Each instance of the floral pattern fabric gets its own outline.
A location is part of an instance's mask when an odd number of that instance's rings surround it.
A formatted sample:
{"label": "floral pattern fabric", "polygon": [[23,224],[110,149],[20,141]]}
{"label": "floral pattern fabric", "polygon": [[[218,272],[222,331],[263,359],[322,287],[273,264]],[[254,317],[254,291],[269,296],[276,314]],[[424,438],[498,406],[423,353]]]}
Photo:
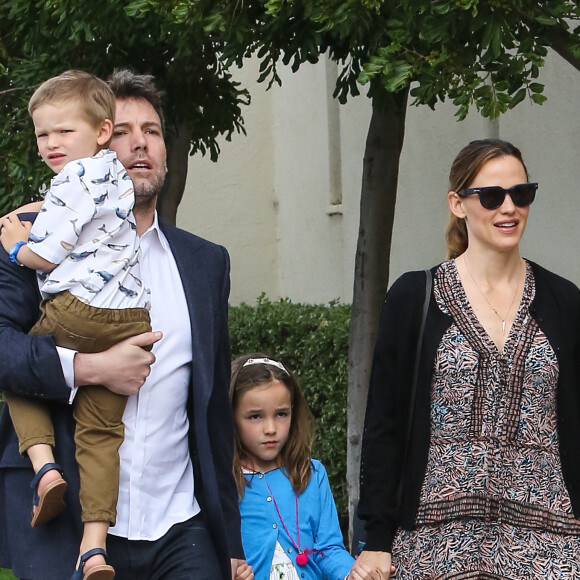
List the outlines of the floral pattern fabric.
{"label": "floral pattern fabric", "polygon": [[535,292],[532,270],[528,264],[523,296],[503,350],[499,351],[476,317],[467,299],[453,260],[440,265],[434,283],[434,291],[439,309],[453,317],[453,322],[441,340],[434,364],[431,389],[431,439],[427,466],[414,531],[399,530],[392,547],[397,580],[449,579],[457,580],[470,579],[551,580],[580,578],[580,521],[574,518],[559,459],[556,411],[557,358],[547,338],[528,311]]}

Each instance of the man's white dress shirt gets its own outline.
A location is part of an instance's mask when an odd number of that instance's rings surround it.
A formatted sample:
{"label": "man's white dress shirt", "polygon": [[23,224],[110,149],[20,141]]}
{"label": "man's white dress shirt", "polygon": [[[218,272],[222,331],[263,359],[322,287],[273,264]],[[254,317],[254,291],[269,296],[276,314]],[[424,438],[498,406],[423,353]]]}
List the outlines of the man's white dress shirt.
{"label": "man's white dress shirt", "polygon": [[[194,496],[193,468],[189,454],[187,404],[191,374],[192,352],[190,319],[181,279],[167,240],[159,227],[156,214],[154,225],[141,236],[141,275],[151,291],[151,317],[152,329],[163,331],[163,338],[152,346],[157,361],[151,366],[151,373],[137,395],[129,397],[123,417],[125,437],[120,449],[120,483],[116,527],[110,528],[109,533],[135,540],[156,540],[163,536],[173,524],[186,521],[201,510]],[[68,384],[74,384],[71,353],[58,348]]]}

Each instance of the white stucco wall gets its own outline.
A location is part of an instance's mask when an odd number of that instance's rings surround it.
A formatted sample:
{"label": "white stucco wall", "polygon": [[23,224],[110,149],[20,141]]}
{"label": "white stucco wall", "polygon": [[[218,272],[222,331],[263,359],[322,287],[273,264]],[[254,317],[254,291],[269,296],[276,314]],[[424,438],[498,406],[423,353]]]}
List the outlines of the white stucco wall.
{"label": "white stucco wall", "polygon": [[[224,142],[218,164],[201,157],[192,158],[187,190],[178,215],[179,225],[228,247],[232,258],[232,303],[251,302],[263,291],[272,298],[283,296],[303,302],[324,302],[337,298],[345,302],[351,301],[364,147],[370,116],[370,104],[364,94],[341,107],[329,97],[335,71],[332,62],[303,67],[297,74],[282,70],[283,85],[267,91],[253,80],[258,77],[256,65],[252,61],[237,74],[252,93],[252,103],[245,113],[248,136],[234,136],[232,143]],[[576,227],[580,208],[580,118],[576,112],[580,83],[580,74],[559,57],[553,54],[540,75],[549,101],[542,106],[523,103],[493,124],[474,113],[461,123],[456,121],[452,103],[439,104],[435,112],[426,107],[409,107],[400,171],[400,178],[391,259],[391,281],[406,270],[426,267],[444,259],[443,233],[447,219],[446,194],[448,169],[457,152],[471,140],[498,133],[521,148],[532,178],[541,184],[522,246],[523,254],[580,284],[580,260],[575,259],[580,247],[580,228]],[[339,213],[328,212],[337,197],[343,197]]]}
{"label": "white stucco wall", "polygon": [[[177,225],[228,248],[232,263],[232,303],[238,303],[243,300],[252,301],[262,292],[271,297],[278,297],[278,270],[279,266],[277,243],[278,201],[274,185],[274,136],[272,130],[273,120],[271,96],[261,84],[257,89],[252,86],[252,104],[244,112],[248,136],[234,135],[230,143],[222,139],[219,161],[214,163],[206,156],[197,155],[191,158],[186,189],[183,200],[179,207]],[[250,61],[244,71],[248,78],[255,79],[258,74],[255,62]]]}

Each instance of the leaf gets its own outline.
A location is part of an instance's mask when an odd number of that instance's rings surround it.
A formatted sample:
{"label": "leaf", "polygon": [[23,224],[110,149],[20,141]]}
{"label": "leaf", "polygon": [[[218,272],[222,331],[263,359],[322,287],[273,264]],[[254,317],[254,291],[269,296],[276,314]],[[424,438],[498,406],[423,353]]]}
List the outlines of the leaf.
{"label": "leaf", "polygon": [[491,47],[494,57],[497,58],[502,54],[502,41],[503,35],[501,26],[496,26],[493,31],[491,41]]}
{"label": "leaf", "polygon": [[539,94],[532,94],[531,98],[536,104],[540,104],[540,105],[546,102],[547,98],[545,95]]}
{"label": "leaf", "polygon": [[527,92],[525,88],[520,88],[515,94],[512,98],[510,103],[509,108],[512,109],[525,99]]}
{"label": "leaf", "polygon": [[391,69],[390,73],[385,75],[384,84],[387,91],[392,93],[396,92],[407,85],[410,81],[409,80],[410,74],[412,70],[412,66],[407,63],[398,60]]}
{"label": "leaf", "polygon": [[540,24],[548,26],[556,26],[558,23],[557,19],[551,17],[544,14],[542,14],[534,16],[534,20]]}

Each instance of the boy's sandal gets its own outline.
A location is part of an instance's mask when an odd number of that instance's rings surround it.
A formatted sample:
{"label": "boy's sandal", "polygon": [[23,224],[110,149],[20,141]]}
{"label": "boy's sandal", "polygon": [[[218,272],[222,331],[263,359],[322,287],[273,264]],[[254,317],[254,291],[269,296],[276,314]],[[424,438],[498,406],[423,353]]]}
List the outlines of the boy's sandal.
{"label": "boy's sandal", "polygon": [[55,517],[64,509],[65,505],[63,498],[65,492],[67,488],[67,483],[62,477],[48,484],[39,496],[37,487],[40,480],[44,474],[51,470],[56,470],[63,476],[62,468],[57,463],[47,463],[37,472],[29,486],[34,490],[33,497],[33,506],[37,506],[36,512],[33,510],[31,525],[33,528],[37,528]]}
{"label": "boy's sandal", "polygon": [[85,575],[83,572],[83,568],[87,560],[93,556],[102,554],[107,562],[107,554],[105,550],[101,548],[94,548],[80,556],[79,564],[72,577],[71,580],[113,580],[115,573],[113,567],[109,565],[98,565],[89,569]]}

